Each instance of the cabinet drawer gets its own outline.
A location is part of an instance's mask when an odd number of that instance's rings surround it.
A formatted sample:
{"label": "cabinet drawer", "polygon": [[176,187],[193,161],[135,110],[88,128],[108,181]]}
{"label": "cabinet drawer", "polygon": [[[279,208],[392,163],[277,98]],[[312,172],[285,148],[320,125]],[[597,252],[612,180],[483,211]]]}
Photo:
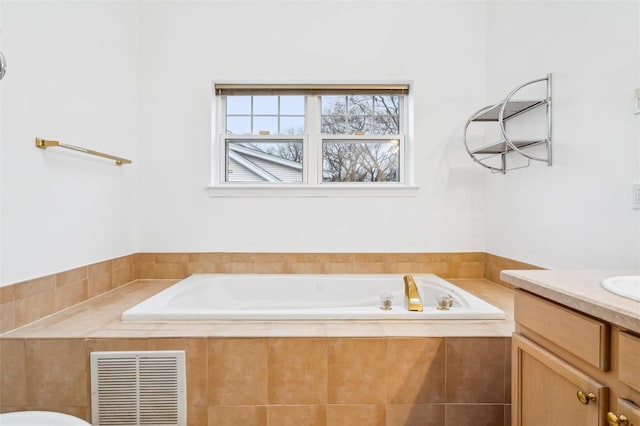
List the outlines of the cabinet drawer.
{"label": "cabinet drawer", "polygon": [[607,371],[609,367],[609,338],[610,334],[609,325],[604,322],[596,320],[520,290],[515,292],[515,321],[530,330],[562,348],[600,370]]}
{"label": "cabinet drawer", "polygon": [[612,426],[618,425],[633,426],[640,426],[640,408],[631,402],[621,398],[617,398],[617,405],[618,408],[616,413],[611,412],[607,413],[607,423]]}
{"label": "cabinet drawer", "polygon": [[625,332],[620,332],[618,342],[618,377],[620,381],[639,391],[640,391],[640,338]]}

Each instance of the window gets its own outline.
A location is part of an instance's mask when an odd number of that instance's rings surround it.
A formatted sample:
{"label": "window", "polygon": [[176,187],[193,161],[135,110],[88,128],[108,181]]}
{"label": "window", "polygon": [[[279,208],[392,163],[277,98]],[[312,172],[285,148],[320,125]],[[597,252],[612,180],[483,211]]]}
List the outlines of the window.
{"label": "window", "polygon": [[410,182],[406,131],[406,118],[408,85],[246,85],[216,84],[215,88],[214,165],[213,189],[247,187],[257,188],[286,187],[313,189],[324,188],[407,187]]}
{"label": "window", "polygon": [[340,96],[321,96],[322,170],[322,182],[400,182],[400,103],[401,95],[342,95]]}
{"label": "window", "polygon": [[224,140],[225,176],[224,183],[304,183],[303,176],[304,149],[303,136],[305,129],[305,96],[254,95],[226,95],[224,99]]}

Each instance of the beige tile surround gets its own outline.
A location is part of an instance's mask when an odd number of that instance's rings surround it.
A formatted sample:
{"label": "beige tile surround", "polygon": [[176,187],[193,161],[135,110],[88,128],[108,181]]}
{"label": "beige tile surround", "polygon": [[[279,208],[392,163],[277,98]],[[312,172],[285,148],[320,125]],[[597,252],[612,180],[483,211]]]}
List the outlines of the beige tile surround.
{"label": "beige tile surround", "polygon": [[483,277],[493,282],[511,288],[510,284],[500,280],[500,271],[506,269],[540,269],[535,266],[482,252],[463,253],[307,253],[138,253],[6,286],[0,288],[0,333],[14,329],[121,286],[136,279],[181,279],[195,273],[407,273],[434,273],[446,279]]}
{"label": "beige tile surround", "polygon": [[[89,354],[94,351],[141,350],[182,350],[186,351],[188,420],[190,425],[390,425],[509,425],[510,399],[510,337],[466,337],[476,331],[459,332],[463,337],[442,337],[438,325],[422,321],[411,329],[412,336],[395,336],[393,331],[376,322],[355,323],[339,322],[330,327],[309,324],[286,331],[289,325],[257,323],[232,328],[230,323],[173,324],[169,329],[157,324],[121,325],[101,312],[106,329],[88,327],[85,336],[67,337],[73,332],[71,323],[80,331],[81,321],[100,309],[96,298],[83,312],[80,306],[72,308],[74,314],[58,314],[23,328],[4,335],[0,340],[0,412],[35,409],[65,412],[86,419],[90,419]],[[114,291],[130,290],[137,292],[148,283],[136,283]],[[460,321],[448,327],[467,328]],[[101,330],[114,335],[101,337]],[[362,328],[368,331],[356,338]],[[191,328],[191,335],[182,331]],[[403,323],[394,326],[402,330]]]}
{"label": "beige tile surround", "polygon": [[[177,349],[186,351],[188,378],[188,416],[190,425],[489,425],[510,425],[510,334],[513,330],[512,291],[483,279],[487,266],[508,261],[482,253],[389,255],[137,254],[109,263],[94,265],[54,276],[55,291],[78,282],[80,297],[92,297],[99,287],[109,292],[2,335],[0,342],[0,412],[34,409],[55,410],[90,419],[88,358],[91,351]],[[125,309],[193,272],[366,272],[366,263],[376,272],[435,272],[505,310],[507,321],[416,321],[259,322],[122,323],[118,318]],[[2,306],[43,292],[52,297],[51,277],[14,285],[2,295]],[[112,277],[127,275],[121,271],[114,273],[114,264],[128,272],[135,281],[123,286]],[[140,279],[148,275],[157,276],[174,274],[172,279]],[[455,278],[468,274],[477,275],[471,278]]]}
{"label": "beige tile surround", "polygon": [[131,282],[136,278],[134,274],[134,254],[109,260],[18,283],[0,288],[0,332],[4,332],[27,324],[77,304]]}

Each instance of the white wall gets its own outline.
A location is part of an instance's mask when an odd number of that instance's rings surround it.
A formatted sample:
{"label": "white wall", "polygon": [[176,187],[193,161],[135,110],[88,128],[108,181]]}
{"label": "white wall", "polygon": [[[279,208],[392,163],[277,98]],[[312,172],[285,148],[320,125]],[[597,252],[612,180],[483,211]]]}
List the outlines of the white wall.
{"label": "white wall", "polygon": [[[630,210],[630,184],[640,180],[638,141],[640,119],[631,112],[633,89],[639,86],[640,32],[638,2],[573,2],[299,1],[93,2],[61,1],[29,2],[3,0],[1,7],[2,49],[9,62],[9,72],[1,83],[1,284],[7,284],[138,251],[338,251],[342,252],[485,251],[552,268],[629,267],[638,265],[640,232],[638,211]],[[395,80],[412,81],[415,104],[415,184],[421,188],[415,198],[224,199],[208,197],[205,188],[210,182],[211,82],[215,80],[303,80],[310,81]],[[461,142],[461,129],[469,115],[479,107],[502,97],[512,86],[554,72],[555,163],[552,167],[539,166],[493,176],[469,160]],[[36,135],[132,158],[134,164],[116,168],[109,162],[58,149],[38,150],[33,145]]]}
{"label": "white wall", "polygon": [[[474,2],[353,2],[165,2],[141,4],[140,81],[140,251],[283,251],[326,252],[471,251],[484,249],[482,171],[472,165],[457,137],[471,109],[484,100],[484,3]],[[411,81],[415,104],[415,182],[420,188],[417,198],[334,198],[230,199],[208,197],[205,188],[210,182],[211,90],[213,80],[236,81],[335,81],[374,80]]]}
{"label": "white wall", "polygon": [[487,176],[486,248],[488,252],[551,268],[640,268],[640,211],[631,209],[631,184],[640,182],[639,116],[633,114],[633,90],[640,86],[639,23],[639,1],[579,2],[489,2],[487,6],[487,98],[499,100],[520,83],[553,73],[554,162],[552,168],[541,165],[501,175]]}
{"label": "white wall", "polygon": [[[1,112],[2,180],[1,238],[2,242],[1,283],[8,284],[136,252],[136,210],[138,146],[137,55],[137,10],[135,5],[110,2],[16,2],[2,0],[2,49],[8,61],[8,72],[0,84],[2,88]],[[133,165],[116,167],[113,162],[58,148],[36,149],[34,142],[37,136],[133,159]]]}

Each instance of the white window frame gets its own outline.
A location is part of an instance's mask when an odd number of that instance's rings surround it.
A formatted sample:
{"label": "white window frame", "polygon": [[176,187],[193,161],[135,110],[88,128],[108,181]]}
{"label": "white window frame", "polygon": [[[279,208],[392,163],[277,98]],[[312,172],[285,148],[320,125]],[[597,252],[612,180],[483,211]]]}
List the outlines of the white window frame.
{"label": "white window frame", "polygon": [[[209,196],[214,197],[368,197],[397,197],[416,196],[419,188],[413,184],[413,138],[412,93],[403,95],[400,107],[400,135],[339,135],[321,134],[321,104],[319,95],[305,96],[305,133],[301,135],[230,135],[225,133],[224,112],[224,100],[212,90],[212,102],[211,185],[207,187]],[[226,182],[226,140],[250,138],[263,139],[302,139],[304,155],[302,183],[270,183]],[[399,139],[400,148],[399,167],[400,171],[399,182],[322,182],[322,141],[331,140],[380,140]]]}

